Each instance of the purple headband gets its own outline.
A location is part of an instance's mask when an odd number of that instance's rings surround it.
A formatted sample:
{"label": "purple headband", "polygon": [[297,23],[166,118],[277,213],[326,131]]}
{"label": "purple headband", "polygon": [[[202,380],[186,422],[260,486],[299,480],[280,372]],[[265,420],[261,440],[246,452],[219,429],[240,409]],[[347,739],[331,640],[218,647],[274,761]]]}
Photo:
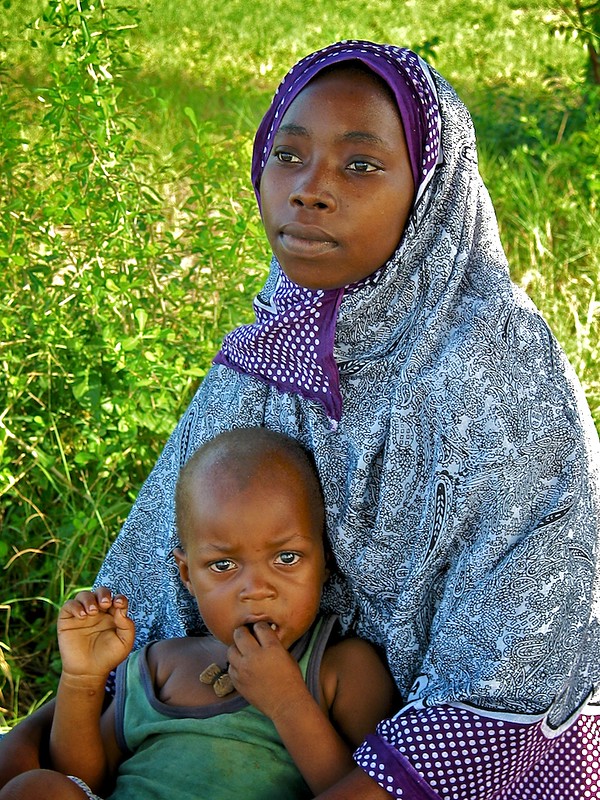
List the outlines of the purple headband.
{"label": "purple headband", "polygon": [[438,160],[440,147],[440,128],[438,103],[427,68],[415,53],[407,49],[357,40],[340,42],[309,55],[296,64],[283,79],[256,133],[252,161],[252,181],[260,207],[260,180],[276,134],[282,119],[289,106],[310,80],[326,67],[342,61],[359,60],[386,82],[395,97],[403,125],[417,198],[421,195],[427,180]]}

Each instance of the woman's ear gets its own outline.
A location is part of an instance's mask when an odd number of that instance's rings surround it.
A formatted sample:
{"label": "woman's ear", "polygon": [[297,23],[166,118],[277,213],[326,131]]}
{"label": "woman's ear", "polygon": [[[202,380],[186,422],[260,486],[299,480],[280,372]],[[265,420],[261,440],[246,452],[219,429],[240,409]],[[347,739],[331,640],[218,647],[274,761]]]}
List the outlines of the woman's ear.
{"label": "woman's ear", "polygon": [[187,555],[181,547],[176,547],[173,551],[173,555],[177,564],[181,580],[193,597],[194,594],[189,577],[189,570],[188,566]]}

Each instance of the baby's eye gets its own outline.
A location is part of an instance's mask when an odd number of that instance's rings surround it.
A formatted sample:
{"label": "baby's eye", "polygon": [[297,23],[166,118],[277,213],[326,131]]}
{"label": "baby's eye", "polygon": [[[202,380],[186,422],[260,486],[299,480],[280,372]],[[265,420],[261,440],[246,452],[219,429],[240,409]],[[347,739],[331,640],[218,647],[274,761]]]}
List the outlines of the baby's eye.
{"label": "baby's eye", "polygon": [[209,569],[214,572],[221,573],[229,571],[235,568],[235,563],[228,559],[223,559],[210,564]]}
{"label": "baby's eye", "polygon": [[294,154],[287,151],[279,151],[274,154],[276,159],[283,163],[300,163],[300,158]]}
{"label": "baby's eye", "polygon": [[279,554],[276,560],[276,562],[287,566],[295,564],[300,560],[300,556],[296,553],[287,551]]}
{"label": "baby's eye", "polygon": [[377,170],[380,168],[368,161],[357,160],[352,162],[348,166],[349,170],[358,172],[363,173],[372,172]]}

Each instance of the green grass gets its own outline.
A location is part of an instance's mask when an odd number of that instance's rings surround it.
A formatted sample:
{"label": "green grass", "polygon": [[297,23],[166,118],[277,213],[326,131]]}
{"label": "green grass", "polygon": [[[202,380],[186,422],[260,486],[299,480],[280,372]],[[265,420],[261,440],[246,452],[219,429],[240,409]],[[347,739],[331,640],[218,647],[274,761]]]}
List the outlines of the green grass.
{"label": "green grass", "polygon": [[[468,100],[487,104],[491,88],[507,89],[516,97],[532,91],[549,96],[557,84],[574,90],[585,60],[583,49],[562,37],[553,36],[546,22],[553,3],[530,0],[524,3],[448,0],[441,5],[436,2],[381,0],[371,3],[348,0],[318,0],[304,10],[291,0],[277,2],[234,0],[225,4],[207,1],[183,0],[175,6],[171,0],[152,0],[151,4],[134,0],[129,4],[141,10],[140,26],[130,37],[141,59],[141,81],[156,88],[172,112],[180,101],[193,105],[200,118],[224,120],[251,135],[274,86],[297,58],[340,38],[362,38],[399,43],[415,48],[431,60]],[[45,7],[41,0],[23,0],[12,4],[2,22],[3,34],[20,67],[30,72],[29,79],[45,75],[48,59],[58,55],[47,47],[34,28],[24,38],[18,27]],[[153,132],[164,137],[165,130]]]}
{"label": "green grass", "polygon": [[[320,0],[307,6],[292,2],[188,0],[120,3],[139,12],[139,27],[128,29],[115,21],[87,47],[81,26],[65,46],[57,46],[58,18],[24,27],[46,8],[75,9],[75,0],[48,3],[37,0],[5,2],[0,24],[0,126],[4,133],[0,162],[0,566],[0,723],[10,725],[53,692],[58,674],[53,625],[58,606],[78,588],[89,584],[149,469],[229,328],[251,318],[250,301],[264,278],[269,254],[248,180],[252,135],[278,81],[297,57],[340,38],[367,38],[412,46],[451,80],[472,111],[480,141],[481,168],[496,206],[503,239],[515,280],[526,288],[555,330],[583,382],[596,422],[600,425],[599,317],[600,229],[598,222],[600,131],[598,91],[585,82],[586,56],[579,40],[551,32],[557,12],[552,2]],[[96,12],[87,12],[91,29],[101,30],[96,1]],[[97,64],[110,67],[112,82],[98,77]]]}

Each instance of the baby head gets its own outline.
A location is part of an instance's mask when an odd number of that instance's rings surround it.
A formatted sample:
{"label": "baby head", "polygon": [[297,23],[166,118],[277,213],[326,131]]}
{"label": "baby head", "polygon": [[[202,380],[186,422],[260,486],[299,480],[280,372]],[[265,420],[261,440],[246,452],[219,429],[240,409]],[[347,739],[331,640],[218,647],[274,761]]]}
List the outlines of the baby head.
{"label": "baby head", "polygon": [[265,428],[251,428],[229,431],[218,436],[199,449],[181,470],[176,489],[176,517],[181,546],[174,551],[183,583],[196,599],[203,620],[213,635],[227,645],[232,643],[234,629],[261,621],[269,623],[287,649],[309,629],[319,610],[322,587],[328,576],[324,540],[324,506],[320,484],[311,456],[296,440]]}

